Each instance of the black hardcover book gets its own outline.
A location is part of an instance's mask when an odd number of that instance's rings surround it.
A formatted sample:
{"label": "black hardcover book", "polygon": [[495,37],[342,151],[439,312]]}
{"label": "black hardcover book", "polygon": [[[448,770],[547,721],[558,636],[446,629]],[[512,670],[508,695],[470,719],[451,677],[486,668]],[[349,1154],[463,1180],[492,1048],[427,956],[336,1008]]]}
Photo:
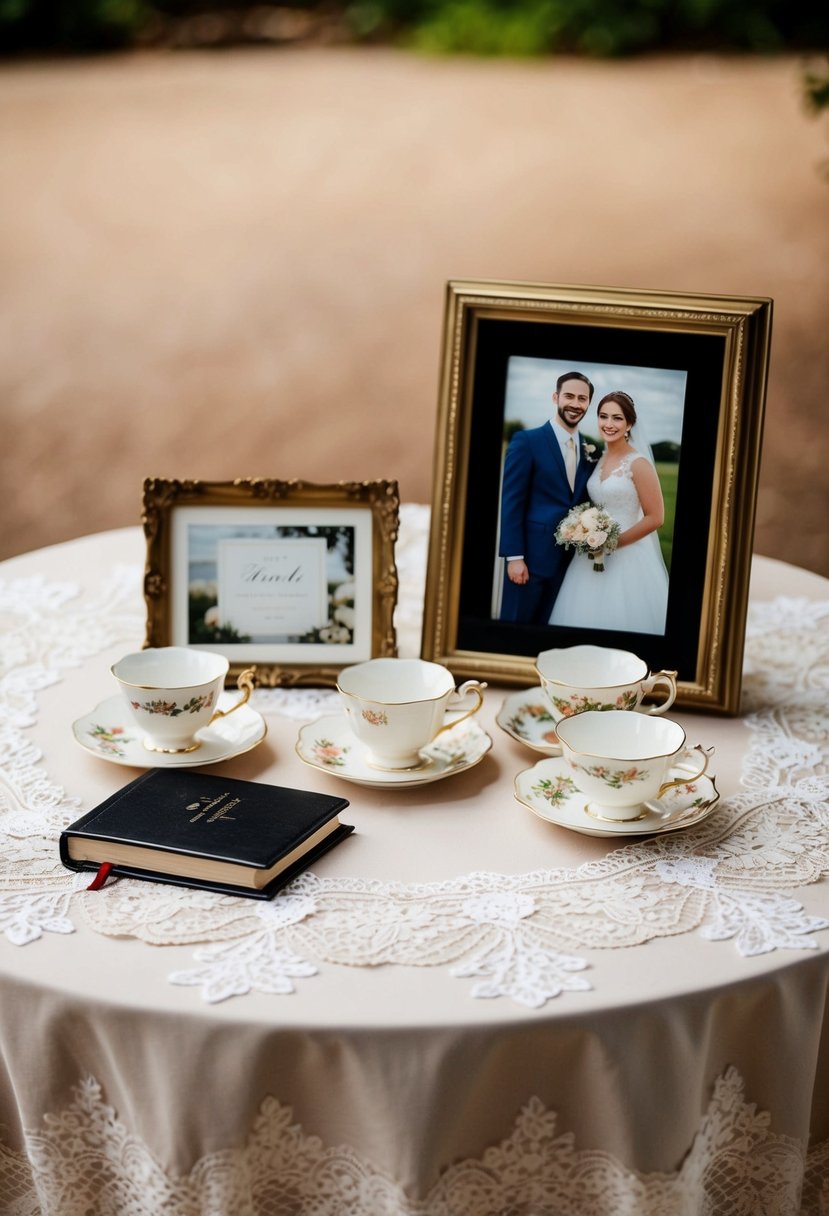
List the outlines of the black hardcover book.
{"label": "black hardcover book", "polygon": [[112,874],[209,889],[266,900],[326,851],[354,830],[339,821],[338,814],[349,805],[348,800],[325,794],[203,774],[192,770],[152,769],[125,786],[60,833],[59,849],[62,863],[73,870],[96,870],[109,863]]}

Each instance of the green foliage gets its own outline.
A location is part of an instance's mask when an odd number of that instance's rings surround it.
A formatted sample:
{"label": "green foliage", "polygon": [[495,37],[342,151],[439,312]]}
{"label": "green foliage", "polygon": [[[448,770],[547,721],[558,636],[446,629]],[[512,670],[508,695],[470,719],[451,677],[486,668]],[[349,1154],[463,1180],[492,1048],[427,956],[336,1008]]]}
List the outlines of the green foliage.
{"label": "green foliage", "polygon": [[0,50],[6,52],[57,50],[70,51],[94,51],[118,49],[132,44],[152,14],[154,7],[149,0],[0,0]]}
{"label": "green foliage", "polygon": [[414,28],[407,41],[417,49],[431,53],[460,52],[481,55],[532,56],[544,53],[550,46],[550,35],[553,18],[551,0],[527,0],[519,5],[506,7],[487,0],[448,0]]}
{"label": "green foliage", "polygon": [[[823,116],[824,111],[829,109],[829,54],[822,61],[806,64],[803,75],[803,95],[807,108],[816,116]],[[822,166],[825,176],[829,179],[829,160],[825,160]]]}
{"label": "green foliage", "polygon": [[404,0],[406,13],[398,12],[399,0],[371,0],[382,11],[385,23],[411,30],[408,37],[414,45],[430,51],[469,52],[479,54],[533,55],[549,52],[568,52],[597,56],[615,56],[659,49],[731,49],[759,51],[826,46],[827,24],[808,0],[785,3],[781,0],[422,0],[420,5]]}
{"label": "green foliage", "polygon": [[658,441],[652,445],[652,451],[655,462],[679,463],[681,447],[678,443],[671,441]]}
{"label": "green foliage", "polygon": [[674,523],[675,519],[678,475],[678,464],[673,462],[656,461],[656,467],[663,495],[665,516],[663,525],[658,534],[663,557],[667,568],[670,573],[671,567]]}
{"label": "green foliage", "polygon": [[[56,50],[89,51],[119,48],[152,38],[176,45],[198,45],[199,29],[211,31],[209,38],[222,44],[259,38],[256,14],[294,9],[315,19],[307,28],[330,30],[338,21],[342,36],[358,41],[401,41],[427,51],[522,56],[558,52],[610,57],[656,50],[825,50],[827,43],[826,7],[811,0],[288,0],[281,4],[258,5],[248,0],[0,0],[0,52]],[[808,94],[826,106],[826,79]],[[198,17],[214,13],[222,28],[217,36],[214,21],[201,26]]]}
{"label": "green foliage", "polygon": [[804,96],[808,107],[817,114],[829,106],[829,55],[825,63],[808,65],[804,73]]}
{"label": "green foliage", "polygon": [[503,435],[504,439],[504,444],[508,445],[516,433],[525,429],[524,423],[519,420],[514,419],[505,422]]}

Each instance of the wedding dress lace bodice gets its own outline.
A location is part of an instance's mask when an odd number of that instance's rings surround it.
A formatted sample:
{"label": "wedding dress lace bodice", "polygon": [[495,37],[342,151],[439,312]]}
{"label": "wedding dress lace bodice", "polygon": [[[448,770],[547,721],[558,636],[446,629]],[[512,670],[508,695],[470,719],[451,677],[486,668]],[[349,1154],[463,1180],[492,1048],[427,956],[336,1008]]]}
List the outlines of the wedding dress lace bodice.
{"label": "wedding dress lace bodice", "polygon": [[632,475],[632,465],[641,455],[636,452],[630,452],[622,461],[603,481],[602,476],[604,458],[599,461],[588,482],[587,489],[591,501],[603,507],[619,523],[623,533],[641,518],[643,513],[637,490]]}

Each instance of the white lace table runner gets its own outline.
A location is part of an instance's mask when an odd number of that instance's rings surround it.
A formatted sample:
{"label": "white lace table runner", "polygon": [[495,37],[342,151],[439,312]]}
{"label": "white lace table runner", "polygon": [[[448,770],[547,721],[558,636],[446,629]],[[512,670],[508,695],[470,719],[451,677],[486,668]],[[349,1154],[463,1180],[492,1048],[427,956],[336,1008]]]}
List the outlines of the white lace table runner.
{"label": "white lace table runner", "polygon": [[[829,873],[829,792],[826,694],[829,687],[829,603],[781,598],[752,607],[746,655],[745,697],[751,742],[744,764],[743,789],[696,828],[611,849],[605,858],[571,869],[542,869],[519,875],[474,872],[441,883],[407,884],[303,874],[270,903],[133,881],[87,895],[88,875],[70,875],[57,860],[55,843],[61,829],[79,814],[79,800],[56,784],[26,733],[38,720],[38,693],[61,678],[61,673],[122,639],[133,640],[143,632],[138,569],[120,568],[97,590],[31,578],[0,583],[0,877],[0,928],[9,942],[22,947],[49,933],[71,933],[79,909],[101,934],[136,938],[152,945],[194,945],[193,966],[170,975],[171,983],[197,986],[207,1002],[253,992],[290,994],[297,979],[314,975],[318,964],[445,966],[453,976],[471,979],[474,997],[506,996],[536,1008],[561,993],[591,987],[580,951],[639,945],[657,937],[694,932],[711,941],[731,940],[741,955],[818,948],[815,932],[829,928],[829,921],[808,914],[792,893]],[[417,652],[429,512],[425,508],[403,507],[398,555],[402,591],[398,625],[402,651]],[[332,693],[275,690],[257,694],[265,711],[314,716],[329,707]]]}
{"label": "white lace table runner", "polygon": [[267,1097],[244,1143],[202,1157],[187,1175],[177,1176],[165,1169],[104,1101],[99,1085],[91,1078],[77,1086],[73,1101],[64,1110],[46,1115],[40,1130],[27,1132],[25,1151],[17,1152],[0,1144],[0,1178],[9,1216],[81,1216],[94,1212],[134,1216],[195,1216],[196,1212],[240,1216],[500,1216],[511,1213],[539,1216],[605,1216],[609,1213],[661,1216],[696,1213],[714,1216],[823,1215],[829,1208],[829,1143],[806,1154],[798,1141],[773,1132],[768,1114],[747,1103],[740,1075],[730,1068],[718,1082],[687,1157],[675,1173],[644,1174],[628,1168],[604,1150],[579,1150],[572,1134],[558,1132],[556,1115],[533,1097],[519,1113],[507,1138],[481,1155],[449,1166],[426,1195],[411,1197],[400,1185],[348,1146],[327,1146],[293,1122],[292,1110]]}

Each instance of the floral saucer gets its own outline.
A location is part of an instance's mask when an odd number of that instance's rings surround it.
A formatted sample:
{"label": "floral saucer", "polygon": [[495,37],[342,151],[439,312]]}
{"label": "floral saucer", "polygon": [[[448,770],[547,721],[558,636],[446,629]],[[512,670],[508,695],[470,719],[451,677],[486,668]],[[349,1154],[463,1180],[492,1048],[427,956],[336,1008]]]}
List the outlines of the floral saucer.
{"label": "floral saucer", "polygon": [[[552,758],[540,761],[532,768],[519,773],[515,780],[515,798],[541,818],[551,823],[583,834],[604,837],[661,834],[685,828],[702,821],[711,813],[720,797],[711,776],[695,777],[667,792],[663,799],[644,803],[639,817],[634,820],[616,821],[594,817],[587,807],[588,799],[576,786],[563,759]],[[670,780],[682,776],[684,770],[679,765],[669,772]]]}
{"label": "floral saucer", "polygon": [[560,756],[561,749],[555,729],[553,717],[541,687],[536,687],[512,694],[506,698],[496,718],[497,724],[511,737],[548,756]]}
{"label": "floral saucer", "polygon": [[425,764],[417,770],[383,771],[369,765],[364,758],[364,747],[351,731],[343,713],[320,718],[300,728],[296,749],[300,758],[311,766],[335,776],[363,785],[384,788],[409,788],[436,781],[466,770],[477,764],[492,747],[492,739],[478,724],[469,719],[446,731],[420,752]]}
{"label": "floral saucer", "polygon": [[[74,722],[72,728],[75,739],[84,749],[105,760],[122,765],[141,768],[171,768],[213,764],[237,756],[254,748],[266,737],[267,726],[262,716],[248,705],[241,706],[230,715],[217,721],[198,732],[196,738],[202,743],[195,751],[180,755],[169,755],[150,751],[143,745],[143,733],[136,725],[122,697],[117,695],[98,705],[93,711]],[[230,708],[238,699],[238,692],[220,694],[218,708]]]}

